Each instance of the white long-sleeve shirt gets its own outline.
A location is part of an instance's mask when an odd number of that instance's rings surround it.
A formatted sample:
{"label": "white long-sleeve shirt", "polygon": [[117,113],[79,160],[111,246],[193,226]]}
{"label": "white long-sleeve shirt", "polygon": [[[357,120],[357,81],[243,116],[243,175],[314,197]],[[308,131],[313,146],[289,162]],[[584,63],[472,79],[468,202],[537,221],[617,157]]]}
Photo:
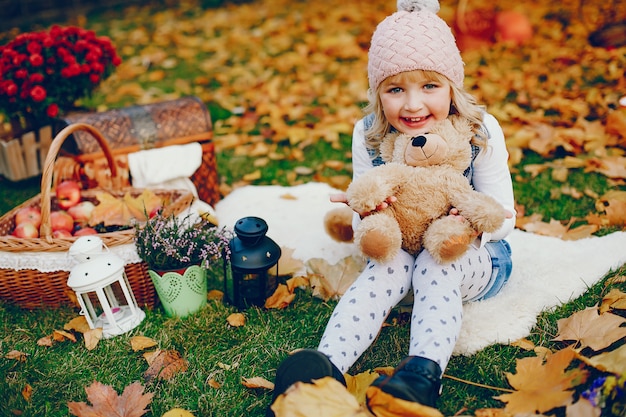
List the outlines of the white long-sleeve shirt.
{"label": "white long-sleeve shirt", "polygon": [[[515,213],[513,187],[510,172],[508,166],[508,153],[503,132],[496,118],[486,112],[483,121],[488,137],[488,147],[482,147],[480,153],[474,158],[472,181],[475,190],[493,197],[507,210],[513,214],[512,218],[506,219],[500,229],[492,233],[483,233],[479,242],[474,243],[478,246],[482,246],[485,242],[499,240],[504,238],[515,228]],[[366,171],[374,167],[365,143],[364,122],[362,118],[355,125],[353,132],[352,147],[353,181]],[[357,225],[360,220],[359,216],[355,213],[353,227]]]}

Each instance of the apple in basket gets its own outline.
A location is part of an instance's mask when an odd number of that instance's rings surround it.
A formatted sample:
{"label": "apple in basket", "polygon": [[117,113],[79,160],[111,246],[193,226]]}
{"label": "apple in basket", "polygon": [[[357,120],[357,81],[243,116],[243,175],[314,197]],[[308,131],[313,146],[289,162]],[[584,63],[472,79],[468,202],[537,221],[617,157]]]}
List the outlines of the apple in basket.
{"label": "apple in basket", "polygon": [[24,222],[17,225],[13,231],[13,235],[19,238],[39,238],[39,232],[38,228],[32,223],[28,222]]}
{"label": "apple in basket", "polygon": [[50,225],[53,231],[60,230],[65,230],[71,233],[73,229],[74,225],[74,221],[71,215],[70,215],[64,210],[57,210],[50,213]]}
{"label": "apple in basket", "polygon": [[95,206],[91,201],[86,200],[81,202],[67,209],[68,214],[72,215],[74,222],[83,224],[88,222],[91,216],[91,214]]}
{"label": "apple in basket", "polygon": [[76,181],[70,180],[64,180],[56,186],[55,195],[56,193],[57,200],[59,207],[65,210],[69,208],[78,204],[81,199],[80,186]]}
{"label": "apple in basket", "polygon": [[52,232],[52,237],[55,238],[71,238],[72,236],[72,234],[68,231],[63,229],[59,229]]}
{"label": "apple in basket", "polygon": [[22,224],[26,223],[30,223],[34,225],[38,229],[41,223],[41,213],[39,207],[24,207],[19,209],[15,215],[15,222],[16,226]]}
{"label": "apple in basket", "polygon": [[82,227],[74,232],[73,236],[77,237],[81,236],[98,234],[98,233],[94,228],[90,227]]}

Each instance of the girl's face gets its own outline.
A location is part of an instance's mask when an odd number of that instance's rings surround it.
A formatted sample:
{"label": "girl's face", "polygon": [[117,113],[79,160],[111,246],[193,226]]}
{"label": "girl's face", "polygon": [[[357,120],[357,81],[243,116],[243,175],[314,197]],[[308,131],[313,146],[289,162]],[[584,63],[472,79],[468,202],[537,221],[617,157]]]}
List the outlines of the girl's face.
{"label": "girl's face", "polygon": [[413,136],[429,132],[435,123],[448,117],[451,104],[451,86],[443,77],[431,77],[421,71],[414,71],[390,77],[383,81],[379,90],[379,96],[384,114],[389,123],[400,132]]}

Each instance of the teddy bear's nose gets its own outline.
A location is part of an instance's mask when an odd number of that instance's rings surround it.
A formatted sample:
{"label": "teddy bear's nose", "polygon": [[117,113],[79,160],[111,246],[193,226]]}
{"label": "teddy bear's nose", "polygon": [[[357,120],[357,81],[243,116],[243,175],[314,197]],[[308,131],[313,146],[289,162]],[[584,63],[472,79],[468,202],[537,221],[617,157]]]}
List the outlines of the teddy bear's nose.
{"label": "teddy bear's nose", "polygon": [[415,147],[423,147],[425,144],[427,140],[425,136],[421,135],[420,136],[414,137],[412,139],[412,146]]}

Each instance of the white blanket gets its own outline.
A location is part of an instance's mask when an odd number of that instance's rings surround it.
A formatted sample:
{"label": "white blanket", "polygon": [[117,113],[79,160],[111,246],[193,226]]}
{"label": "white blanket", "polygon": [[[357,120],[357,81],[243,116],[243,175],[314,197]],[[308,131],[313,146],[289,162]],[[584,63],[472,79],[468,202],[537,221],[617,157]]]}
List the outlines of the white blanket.
{"label": "white blanket", "polygon": [[[513,251],[513,271],[509,282],[499,295],[491,299],[466,305],[462,333],[455,349],[456,354],[470,355],[492,344],[504,344],[528,336],[539,314],[579,296],[610,271],[626,263],[626,232],[618,232],[602,237],[595,237],[574,241],[566,241],[515,230],[508,239]],[[335,242],[324,232],[323,219],[325,214],[337,204],[329,202],[329,195],[338,191],[323,183],[310,183],[292,187],[268,186],[247,186],[236,190],[216,205],[216,213],[221,225],[232,227],[238,219],[248,216],[262,217],[268,224],[268,235],[282,247],[295,249],[292,257],[305,261],[312,258],[323,258],[333,264],[347,256],[356,254],[354,245]]]}

